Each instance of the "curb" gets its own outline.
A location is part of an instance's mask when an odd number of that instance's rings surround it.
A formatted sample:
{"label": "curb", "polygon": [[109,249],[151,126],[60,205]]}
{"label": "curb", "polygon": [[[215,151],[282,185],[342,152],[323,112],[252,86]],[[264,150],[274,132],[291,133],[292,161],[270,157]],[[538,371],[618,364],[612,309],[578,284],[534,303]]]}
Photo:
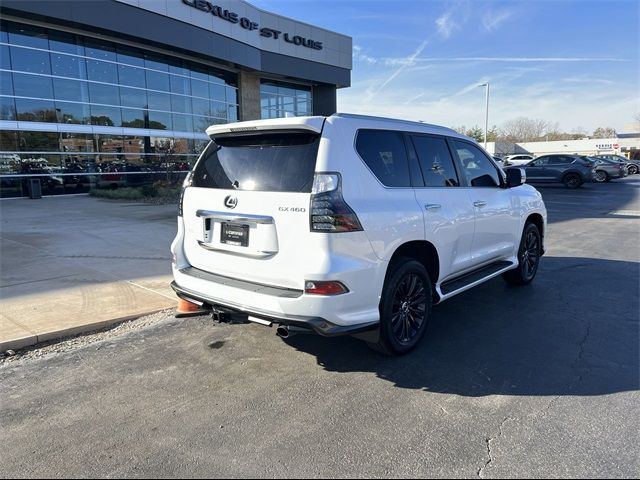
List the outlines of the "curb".
{"label": "curb", "polygon": [[5,352],[8,350],[19,350],[47,342],[52,342],[81,334],[87,334],[96,332],[105,328],[153,314],[170,309],[166,307],[151,310],[137,314],[114,318],[114,319],[103,320],[83,325],[47,332],[37,335],[33,335],[5,341],[0,341],[0,352]]}

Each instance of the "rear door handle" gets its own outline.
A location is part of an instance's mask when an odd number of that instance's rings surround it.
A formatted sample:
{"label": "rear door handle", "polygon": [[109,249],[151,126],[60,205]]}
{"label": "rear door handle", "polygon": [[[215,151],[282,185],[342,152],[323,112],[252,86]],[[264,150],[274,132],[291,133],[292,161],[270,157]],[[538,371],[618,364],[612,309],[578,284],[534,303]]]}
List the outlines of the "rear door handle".
{"label": "rear door handle", "polygon": [[425,204],[425,209],[428,211],[435,211],[441,208],[441,204]]}
{"label": "rear door handle", "polygon": [[475,201],[474,204],[475,207],[481,208],[486,206],[487,204],[487,202],[485,201]]}

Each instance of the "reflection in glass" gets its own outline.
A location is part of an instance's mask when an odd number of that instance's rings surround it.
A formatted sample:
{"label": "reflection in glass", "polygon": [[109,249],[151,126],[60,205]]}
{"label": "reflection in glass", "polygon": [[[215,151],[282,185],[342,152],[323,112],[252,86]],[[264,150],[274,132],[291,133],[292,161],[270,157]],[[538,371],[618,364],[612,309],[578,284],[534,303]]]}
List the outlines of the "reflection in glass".
{"label": "reflection in glass", "polygon": [[115,64],[94,60],[87,60],[87,79],[95,81],[117,84],[118,82],[118,76],[117,67]]}
{"label": "reflection in glass", "polygon": [[85,60],[81,58],[68,55],[51,53],[52,63],[52,71],[53,75],[72,78],[83,79],[87,79],[86,65]]}
{"label": "reflection in glass", "polygon": [[90,105],[91,117],[91,125],[112,126],[117,126],[121,125],[121,115],[120,108],[96,105]]}
{"label": "reflection in glass", "polygon": [[44,76],[15,73],[13,75],[14,91],[17,96],[36,97],[48,98],[49,99],[53,98],[53,86],[51,77]]}
{"label": "reflection in glass", "polygon": [[87,83],[75,80],[71,80],[55,78],[54,77],[53,82],[55,98],[61,100],[65,100],[81,102],[89,102],[88,86]]}
{"label": "reflection in glass", "polygon": [[11,63],[13,70],[25,72],[37,73],[51,75],[51,68],[49,54],[50,53],[37,50],[26,49],[12,46],[10,47]]}
{"label": "reflection in glass", "polygon": [[110,105],[120,105],[119,94],[119,90],[117,86],[98,84],[100,83],[89,83],[89,89],[90,99],[92,103],[98,103]]}
{"label": "reflection in glass", "polygon": [[56,101],[55,104],[57,115],[56,119],[58,123],[73,124],[88,124],[90,115],[89,110],[89,106],[85,103],[75,103]]}
{"label": "reflection in glass", "polygon": [[16,119],[22,121],[47,122],[56,123],[56,113],[53,101],[47,100],[40,100],[17,98],[15,99],[16,107]]}

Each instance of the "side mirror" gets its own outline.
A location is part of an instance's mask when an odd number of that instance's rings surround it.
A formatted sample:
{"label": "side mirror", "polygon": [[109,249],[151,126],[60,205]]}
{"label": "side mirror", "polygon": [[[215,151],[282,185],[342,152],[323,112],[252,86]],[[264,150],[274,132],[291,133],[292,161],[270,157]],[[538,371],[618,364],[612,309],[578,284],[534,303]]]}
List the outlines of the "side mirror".
{"label": "side mirror", "polygon": [[526,182],[526,171],[522,168],[511,168],[506,171],[507,180],[506,178],[507,187],[511,188],[519,186]]}

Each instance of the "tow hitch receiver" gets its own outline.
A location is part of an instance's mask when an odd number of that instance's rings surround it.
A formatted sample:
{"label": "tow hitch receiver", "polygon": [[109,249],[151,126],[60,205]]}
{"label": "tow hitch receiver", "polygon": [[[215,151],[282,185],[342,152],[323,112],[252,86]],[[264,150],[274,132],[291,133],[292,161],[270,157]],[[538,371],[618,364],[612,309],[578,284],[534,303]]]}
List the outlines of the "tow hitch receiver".
{"label": "tow hitch receiver", "polygon": [[213,305],[211,311],[211,315],[213,320],[220,323],[241,324],[249,322],[247,314],[229,309],[227,309]]}

